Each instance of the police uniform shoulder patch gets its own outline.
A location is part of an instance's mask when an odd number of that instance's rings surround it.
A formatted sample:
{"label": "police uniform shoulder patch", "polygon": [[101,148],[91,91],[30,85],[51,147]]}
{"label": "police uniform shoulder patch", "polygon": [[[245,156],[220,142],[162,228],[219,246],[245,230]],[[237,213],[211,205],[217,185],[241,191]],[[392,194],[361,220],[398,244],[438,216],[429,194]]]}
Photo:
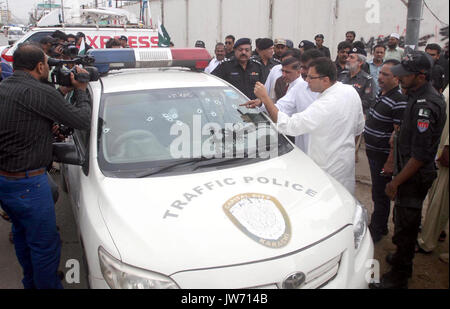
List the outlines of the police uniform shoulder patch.
{"label": "police uniform shoulder patch", "polygon": [[420,108],[418,114],[419,117],[422,118],[430,118],[431,114],[431,110],[427,108]]}
{"label": "police uniform shoulder patch", "polygon": [[422,133],[426,132],[428,130],[430,123],[430,121],[426,119],[418,119],[417,122],[417,127],[419,132]]}

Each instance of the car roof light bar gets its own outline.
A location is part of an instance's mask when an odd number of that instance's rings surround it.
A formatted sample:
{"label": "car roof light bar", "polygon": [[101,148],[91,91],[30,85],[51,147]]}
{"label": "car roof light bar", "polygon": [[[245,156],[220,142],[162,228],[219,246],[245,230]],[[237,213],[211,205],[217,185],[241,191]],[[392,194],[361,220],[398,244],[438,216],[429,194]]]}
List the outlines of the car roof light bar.
{"label": "car roof light bar", "polygon": [[88,55],[94,58],[95,62],[94,66],[98,68],[100,74],[104,74],[114,69],[133,68],[170,67],[187,67],[196,70],[201,70],[206,68],[211,58],[206,49],[200,48],[171,49],[169,48],[153,48],[131,49],[128,48],[124,49],[92,49],[88,51]]}

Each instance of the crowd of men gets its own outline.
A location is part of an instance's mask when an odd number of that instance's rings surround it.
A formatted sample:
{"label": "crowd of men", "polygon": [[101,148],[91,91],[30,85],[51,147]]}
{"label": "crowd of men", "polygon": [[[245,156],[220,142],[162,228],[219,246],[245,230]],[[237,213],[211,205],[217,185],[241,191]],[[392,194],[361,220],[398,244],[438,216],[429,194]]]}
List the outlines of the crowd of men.
{"label": "crowd of men", "polygon": [[[225,38],[225,44],[217,43],[215,49],[216,56],[205,71],[221,78],[236,87],[250,99],[244,106],[266,112],[277,125],[279,130],[287,135],[324,170],[330,174],[353,194],[355,190],[355,167],[356,155],[363,136],[371,173],[374,208],[368,228],[375,243],[388,233],[388,221],[392,199],[394,202],[394,229],[393,242],[397,247],[396,252],[385,257],[392,269],[383,275],[380,283],[370,285],[372,289],[397,288],[406,288],[413,271],[413,260],[415,252],[429,252],[435,248],[438,240],[444,237],[442,233],[448,221],[448,189],[448,156],[448,88],[446,92],[447,105],[442,94],[448,85],[448,53],[444,56],[439,44],[427,44],[425,52],[404,50],[398,46],[400,37],[397,33],[391,33],[387,46],[378,43],[373,49],[373,57],[369,62],[364,44],[355,40],[356,34],[350,30],[346,35],[346,40],[339,43],[337,57],[332,61],[329,49],[323,45],[325,37],[321,34],[315,35],[315,43],[307,40],[300,41],[297,50],[285,39],[260,38],[255,41],[256,49],[252,51],[252,41],[248,38],[235,39],[231,34]],[[428,193],[430,202],[425,221],[420,234],[423,203]],[[448,263],[448,253],[441,258]]]}
{"label": "crowd of men", "polygon": [[[323,45],[325,39],[322,34],[315,35],[315,42],[302,40],[295,49],[292,40],[263,38],[257,39],[254,51],[251,39],[228,35],[223,43],[216,43],[214,57],[204,71],[229,82],[250,99],[241,106],[259,109],[269,115],[281,132],[286,134],[302,150],[354,195],[355,189],[355,164],[358,146],[364,138],[372,179],[372,196],[374,207],[369,228],[373,241],[377,242],[387,234],[391,200],[395,200],[394,215],[395,227],[393,241],[397,248],[396,252],[386,257],[391,269],[378,284],[372,284],[370,288],[405,288],[412,273],[412,261],[416,250],[429,252],[436,247],[436,242],[448,220],[448,191],[441,188],[448,188],[448,62],[438,44],[428,44],[424,52],[412,51],[406,52],[398,47],[399,35],[392,33],[387,46],[379,44],[373,48],[373,59],[368,61],[364,44],[355,40],[356,34],[350,30],[338,45],[336,59],[332,60],[329,48]],[[60,242],[54,213],[55,187],[47,173],[52,164],[51,145],[58,128],[54,123],[63,123],[77,129],[89,129],[90,109],[86,93],[86,84],[76,81],[71,73],[72,87],[53,87],[49,82],[48,57],[69,59],[80,52],[84,43],[84,34],[68,35],[56,30],[52,36],[43,37],[38,44],[26,43],[18,47],[13,56],[13,72],[2,62],[0,91],[0,204],[5,212],[3,216],[13,222],[13,240],[19,261],[24,271],[24,288],[62,288],[57,274],[60,252]],[[107,48],[128,48],[126,36],[108,40]],[[428,193],[431,201],[419,236],[423,202]],[[71,105],[63,97],[72,91]],[[196,47],[204,48],[204,42],[196,41]],[[447,106],[442,94],[446,88]],[[77,72],[86,72],[77,66]]]}

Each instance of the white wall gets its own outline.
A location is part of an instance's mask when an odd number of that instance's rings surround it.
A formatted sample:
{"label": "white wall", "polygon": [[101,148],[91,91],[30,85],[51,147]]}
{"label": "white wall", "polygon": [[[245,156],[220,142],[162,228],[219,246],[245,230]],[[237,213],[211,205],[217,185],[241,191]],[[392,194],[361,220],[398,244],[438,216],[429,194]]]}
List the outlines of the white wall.
{"label": "white wall", "polygon": [[[216,42],[223,41],[226,35],[233,34],[236,38],[248,37],[254,40],[259,37],[284,38],[291,39],[296,47],[302,39],[314,40],[314,36],[319,33],[325,34],[325,45],[329,47],[333,57],[336,53],[337,44],[345,38],[345,31],[354,30],[357,34],[357,40],[364,39],[367,43],[372,37],[387,36],[393,32],[398,32],[401,36],[406,34],[407,9],[401,0],[149,0],[154,24],[157,24],[158,18],[162,19],[176,47],[193,47],[196,40],[203,40],[208,50],[213,51]],[[427,43],[438,43],[442,44],[439,30],[444,26],[433,17],[429,11],[424,7],[420,36],[433,35]],[[441,20],[448,24],[449,20],[449,0],[426,0],[427,4]],[[272,6],[272,19],[269,19]]]}

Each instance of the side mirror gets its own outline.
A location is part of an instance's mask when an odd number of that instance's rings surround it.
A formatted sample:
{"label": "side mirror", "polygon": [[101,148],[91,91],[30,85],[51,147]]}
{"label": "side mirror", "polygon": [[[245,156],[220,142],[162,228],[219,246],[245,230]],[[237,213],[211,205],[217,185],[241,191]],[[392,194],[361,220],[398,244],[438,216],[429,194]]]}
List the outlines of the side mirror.
{"label": "side mirror", "polygon": [[85,160],[84,159],[73,142],[60,142],[58,143],[53,143],[53,160],[60,163],[76,165],[83,166]]}

